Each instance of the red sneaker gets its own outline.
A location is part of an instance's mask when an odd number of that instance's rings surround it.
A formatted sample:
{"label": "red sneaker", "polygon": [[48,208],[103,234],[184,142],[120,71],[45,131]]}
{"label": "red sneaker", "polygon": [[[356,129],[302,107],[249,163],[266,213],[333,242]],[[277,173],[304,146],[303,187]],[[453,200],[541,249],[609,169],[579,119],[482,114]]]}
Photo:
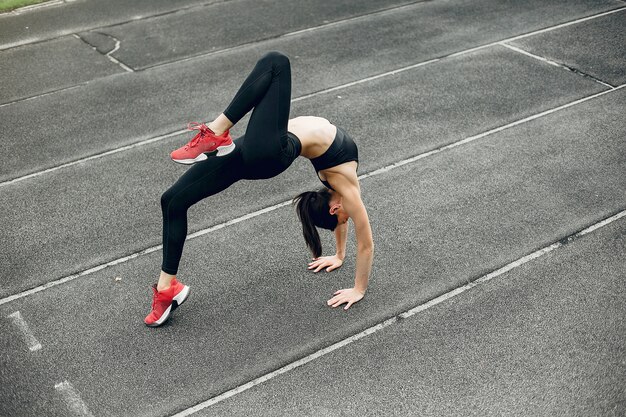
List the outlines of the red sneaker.
{"label": "red sneaker", "polygon": [[236,149],[228,130],[218,137],[215,133],[204,124],[195,122],[188,124],[188,131],[198,130],[199,131],[188,144],[172,152],[171,157],[173,161],[184,164],[191,164],[201,161],[208,159],[206,153],[211,153],[217,151],[217,156],[224,156]]}
{"label": "red sneaker", "polygon": [[169,288],[163,291],[157,291],[156,284],[152,286],[153,292],[152,310],[150,313],[144,320],[145,324],[151,327],[157,327],[163,324],[174,310],[185,301],[189,294],[190,288],[180,283],[175,279],[173,279]]}

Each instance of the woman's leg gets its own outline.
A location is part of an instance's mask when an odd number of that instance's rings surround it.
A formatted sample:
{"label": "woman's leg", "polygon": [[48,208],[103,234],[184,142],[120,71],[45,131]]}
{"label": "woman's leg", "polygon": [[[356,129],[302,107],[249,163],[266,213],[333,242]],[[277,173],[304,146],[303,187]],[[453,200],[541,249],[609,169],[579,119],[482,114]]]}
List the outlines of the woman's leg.
{"label": "woman's leg", "polygon": [[187,211],[192,205],[209,196],[219,193],[241,178],[242,169],[241,154],[236,150],[230,154],[222,157],[210,157],[206,161],[195,164],[184,173],[177,182],[162,195],[161,202],[163,217],[163,259],[161,276],[159,280],[158,289],[166,288],[171,280],[176,275],[187,234]]}
{"label": "woman's leg", "polygon": [[245,114],[254,108],[246,130],[242,154],[245,165],[250,165],[255,161],[279,158],[282,150],[282,140],[286,135],[290,109],[291,93],[291,75],[289,58],[278,52],[269,52],[260,59],[242,85],[230,104],[224,112],[224,116],[235,125]]}
{"label": "woman's leg", "polygon": [[190,168],[172,187],[163,194],[161,201],[163,213],[163,258],[162,273],[158,284],[164,284],[173,278],[177,271],[187,232],[187,211],[192,205],[205,198],[221,191],[243,177],[244,164],[263,159],[279,158],[282,149],[281,138],[286,135],[291,96],[291,81],[290,64],[287,57],[277,52],[270,52],[263,56],[257,63],[223,114],[207,125],[218,135],[236,123],[254,108],[244,139],[244,146],[230,155],[217,158],[211,158]]}

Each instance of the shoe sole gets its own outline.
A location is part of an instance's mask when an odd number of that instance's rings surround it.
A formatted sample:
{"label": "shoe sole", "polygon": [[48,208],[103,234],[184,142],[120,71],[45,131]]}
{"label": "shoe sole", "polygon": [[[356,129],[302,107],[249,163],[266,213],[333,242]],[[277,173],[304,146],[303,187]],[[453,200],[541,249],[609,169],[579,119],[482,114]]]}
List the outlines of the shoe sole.
{"label": "shoe sole", "polygon": [[188,165],[203,161],[209,158],[208,157],[207,154],[211,155],[215,154],[215,156],[219,157],[227,155],[231,153],[235,149],[236,145],[232,142],[230,145],[217,147],[215,151],[204,153],[202,153],[195,158],[189,159],[176,159],[172,158],[173,161],[182,164]]}
{"label": "shoe sole", "polygon": [[180,292],[173,298],[172,303],[168,308],[158,320],[151,324],[146,324],[147,326],[152,327],[158,327],[164,324],[168,319],[173,311],[185,302],[190,292],[190,288],[188,286],[184,286],[183,290]]}
{"label": "shoe sole", "polygon": [[190,287],[189,287],[185,285],[183,289],[179,294],[173,298],[171,311],[173,312],[175,310],[186,301],[190,292]]}

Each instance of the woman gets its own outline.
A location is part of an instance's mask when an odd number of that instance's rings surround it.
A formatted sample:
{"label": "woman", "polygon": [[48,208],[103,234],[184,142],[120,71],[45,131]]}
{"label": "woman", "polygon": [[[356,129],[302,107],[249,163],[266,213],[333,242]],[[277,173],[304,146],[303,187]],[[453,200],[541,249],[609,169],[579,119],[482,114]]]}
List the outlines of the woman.
{"label": "woman", "polygon": [[[353,288],[338,290],[326,304],[336,307],[345,303],[345,309],[362,299],[367,287],[372,264],[373,250],[372,234],[367,213],[362,201],[357,174],[358,155],[356,146],[348,135],[325,119],[317,117],[300,117],[290,120],[291,82],[290,64],[287,57],[277,52],[270,52],[260,59],[225,111],[209,124],[191,124],[188,129],[199,131],[188,144],[172,152],[171,157],[176,162],[194,165],[169,189],[162,195],[161,202],[163,214],[163,262],[158,284],[153,286],[152,312],[144,319],[147,326],[156,327],[164,323],[172,311],[185,301],[190,289],[175,279],[187,232],[187,210],[198,201],[222,191],[240,179],[260,179],[271,178],[286,170],[298,155],[310,159],[326,189],[301,194],[294,199],[306,242],[315,257],[307,267],[317,272],[325,268],[328,272],[340,267],[344,260],[347,234],[347,221],[350,217],[355,224],[358,247],[355,284]],[[322,251],[316,226],[335,231],[337,251],[334,256],[321,257]],[[253,108],[252,113],[244,136],[232,141],[228,130]]]}

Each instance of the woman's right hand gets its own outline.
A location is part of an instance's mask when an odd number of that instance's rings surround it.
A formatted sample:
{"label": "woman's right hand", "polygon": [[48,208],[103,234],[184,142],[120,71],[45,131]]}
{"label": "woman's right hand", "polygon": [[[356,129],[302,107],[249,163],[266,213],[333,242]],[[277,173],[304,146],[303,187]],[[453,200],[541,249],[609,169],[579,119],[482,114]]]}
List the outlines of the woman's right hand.
{"label": "woman's right hand", "polygon": [[308,264],[308,270],[314,269],[313,272],[317,273],[322,269],[326,268],[326,272],[330,272],[342,266],[343,262],[337,255],[332,255],[334,256],[330,256],[314,258],[313,261]]}

